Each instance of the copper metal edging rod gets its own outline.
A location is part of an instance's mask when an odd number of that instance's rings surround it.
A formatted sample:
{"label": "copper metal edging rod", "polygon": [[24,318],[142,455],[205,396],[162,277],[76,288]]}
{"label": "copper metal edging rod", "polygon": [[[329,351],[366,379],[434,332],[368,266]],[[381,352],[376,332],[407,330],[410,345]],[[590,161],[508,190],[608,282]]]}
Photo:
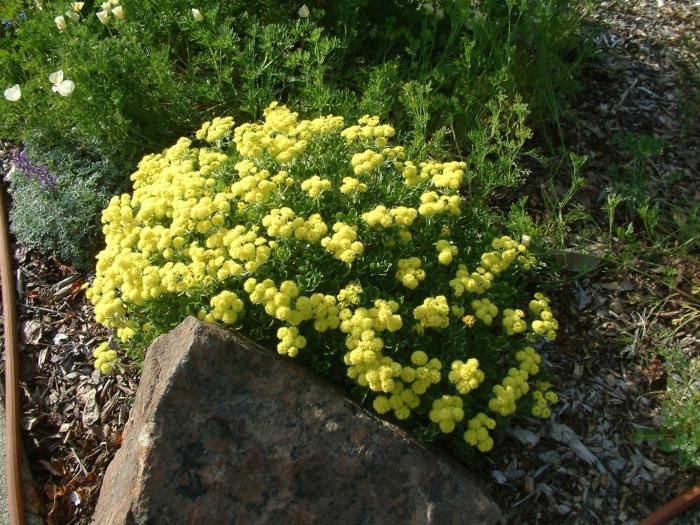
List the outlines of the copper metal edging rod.
{"label": "copper metal edging rod", "polygon": [[0,264],[4,326],[5,378],[6,456],[6,473],[8,493],[8,502],[9,524],[14,525],[25,525],[24,501],[22,489],[21,464],[22,459],[21,442],[19,428],[20,414],[19,391],[19,368],[17,318],[15,296],[15,287],[13,277],[9,235],[3,186],[0,190]]}
{"label": "copper metal edging rod", "polygon": [[640,522],[639,525],[662,525],[667,523],[672,519],[682,513],[694,504],[700,501],[700,484],[693,487],[674,499]]}

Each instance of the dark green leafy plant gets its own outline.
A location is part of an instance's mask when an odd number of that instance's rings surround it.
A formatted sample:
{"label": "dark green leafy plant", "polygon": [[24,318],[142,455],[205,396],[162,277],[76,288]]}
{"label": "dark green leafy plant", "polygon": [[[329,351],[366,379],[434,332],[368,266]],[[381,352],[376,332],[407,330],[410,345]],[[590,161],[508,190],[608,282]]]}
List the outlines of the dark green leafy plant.
{"label": "dark green leafy plant", "polygon": [[[529,137],[527,116],[542,129],[554,128],[565,96],[573,88],[572,65],[577,60],[579,1],[567,0],[485,0],[475,4],[448,0],[432,3],[404,0],[381,2],[366,0],[308,1],[308,17],[296,1],[219,2],[212,0],[199,1],[200,21],[194,18],[191,3],[180,0],[123,0],[119,13],[98,19],[99,2],[89,1],[72,14],[70,1],[45,1],[41,10],[29,6],[23,16],[17,7],[2,13],[10,19],[0,32],[0,85],[20,85],[23,96],[15,102],[0,100],[0,136],[22,143],[31,139],[36,151],[81,150],[83,159],[100,158],[110,162],[114,186],[123,186],[144,154],[158,151],[178,137],[191,134],[201,120],[228,113],[238,122],[258,119],[271,100],[287,102],[306,114],[335,113],[351,119],[372,113],[395,122],[399,136],[408,135],[407,147],[420,155],[438,151],[494,168],[479,170],[479,187],[489,192],[519,183],[524,174],[515,167],[516,158],[503,157],[499,140],[521,143]],[[60,70],[76,87],[67,97],[54,92],[48,76]],[[496,149],[485,150],[488,140]]]}

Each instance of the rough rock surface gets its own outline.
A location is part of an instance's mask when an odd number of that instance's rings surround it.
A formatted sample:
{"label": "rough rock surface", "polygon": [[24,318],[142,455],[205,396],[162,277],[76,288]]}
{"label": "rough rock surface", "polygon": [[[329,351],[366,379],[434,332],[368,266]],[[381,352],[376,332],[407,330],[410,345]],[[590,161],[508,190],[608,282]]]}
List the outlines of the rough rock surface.
{"label": "rough rock surface", "polygon": [[396,427],[386,423],[346,399],[299,364],[260,347],[234,333],[188,318],[177,329],[157,339],[148,351],[143,374],[121,448],[107,471],[93,522],[97,524],[173,524],[330,523],[367,524],[382,523],[495,524],[501,520],[500,512],[465,469],[424,447]]}

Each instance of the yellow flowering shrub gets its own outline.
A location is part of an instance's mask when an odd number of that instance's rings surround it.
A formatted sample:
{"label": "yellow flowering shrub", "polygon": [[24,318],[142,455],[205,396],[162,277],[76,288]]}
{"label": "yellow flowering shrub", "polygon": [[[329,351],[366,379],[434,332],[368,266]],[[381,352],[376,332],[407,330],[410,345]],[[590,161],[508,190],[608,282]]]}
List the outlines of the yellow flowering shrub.
{"label": "yellow flowering shrub", "polygon": [[[479,213],[460,191],[466,178],[464,162],[414,158],[400,145],[393,144],[395,131],[376,117],[366,116],[349,127],[341,117],[329,115],[305,121],[286,107],[273,103],[265,110],[263,122],[236,124],[227,116],[204,124],[193,140],[182,138],[164,152],[145,156],[132,176],[133,193],[113,197],[101,216],[106,245],[97,258],[95,278],[87,290],[98,322],[115,329],[125,348],[133,354],[143,350],[155,336],[174,327],[188,315],[234,327],[283,354],[303,360],[320,373],[344,382],[378,412],[404,421],[427,440],[447,433],[478,451],[489,451],[495,443],[489,432],[519,409],[545,418],[557,395],[534,381],[543,366],[541,344],[554,340],[558,326],[548,298],[541,293],[527,294],[537,260],[529,251],[530,237],[517,239],[495,233],[485,213]],[[96,367],[107,374],[117,365],[117,353],[104,346],[95,351]]]}

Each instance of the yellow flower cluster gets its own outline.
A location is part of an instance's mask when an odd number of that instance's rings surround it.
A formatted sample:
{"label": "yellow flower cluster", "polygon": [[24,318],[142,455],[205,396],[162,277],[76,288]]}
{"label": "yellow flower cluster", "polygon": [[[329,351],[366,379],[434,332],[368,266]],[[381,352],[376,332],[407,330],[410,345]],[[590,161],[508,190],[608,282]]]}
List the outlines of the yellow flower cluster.
{"label": "yellow flower cluster", "polygon": [[280,106],[274,101],[264,112],[265,120],[262,124],[254,123],[245,123],[235,129],[233,139],[240,154],[250,159],[261,158],[266,152],[281,163],[290,163],[300,154],[305,151],[308,144],[308,140],[315,136],[331,134],[343,126],[343,118],[330,115],[311,120],[298,121],[298,114],[290,111],[284,106]]}
{"label": "yellow flower cluster", "polygon": [[94,350],[93,355],[95,359],[94,368],[104,374],[108,374],[113,371],[117,360],[117,352],[109,348],[109,344],[107,342],[103,342]]}
{"label": "yellow flower cluster", "polygon": [[366,184],[361,182],[357,179],[352,177],[344,177],[342,184],[340,188],[340,192],[344,194],[362,193],[366,192],[368,188]]}
{"label": "yellow flower cluster", "polygon": [[393,225],[393,218],[385,206],[379,205],[372,210],[361,215],[362,220],[366,222],[369,226],[374,227],[380,226],[384,228],[387,228]]}
{"label": "yellow flower cluster", "polygon": [[456,273],[455,278],[448,283],[452,288],[455,296],[460,297],[466,292],[477,294],[482,294],[489,289],[493,280],[493,275],[487,272],[480,266],[476,272],[470,273],[465,265],[460,264]]}
{"label": "yellow flower cluster", "polygon": [[464,440],[469,444],[478,448],[482,452],[487,452],[492,450],[494,444],[493,439],[488,435],[488,430],[493,430],[496,425],[495,421],[483,413],[479,413],[468,422],[468,429],[464,435]]}
{"label": "yellow flower cluster", "polygon": [[363,253],[364,249],[363,243],[357,240],[357,226],[352,226],[342,222],[338,222],[333,225],[334,234],[330,237],[324,237],[321,241],[321,245],[337,259],[351,265],[357,257]]}
{"label": "yellow flower cluster", "polygon": [[[401,365],[390,358],[381,354],[385,342],[375,334],[387,328],[386,324],[378,320],[378,309],[374,307],[373,311],[363,308],[359,308],[352,313],[348,309],[341,312],[342,321],[340,325],[341,331],[348,334],[346,345],[349,351],[344,356],[345,363],[348,367],[348,376],[356,381],[362,386],[367,386],[374,391],[392,393],[395,385],[394,378],[398,378],[401,373]],[[397,320],[393,322],[393,328],[400,329],[401,325],[400,315]],[[393,315],[389,307],[389,318]],[[382,317],[386,317],[385,311]]]}
{"label": "yellow flower cluster", "polygon": [[496,412],[503,416],[512,415],[516,410],[516,401],[529,391],[528,378],[528,373],[524,370],[511,368],[506,376],[500,384],[493,387],[493,392],[496,396],[490,399],[488,406],[491,411]]}
{"label": "yellow flower cluster", "polygon": [[227,136],[234,124],[233,118],[229,116],[230,117],[216,117],[210,122],[206,122],[202,125],[201,129],[197,131],[195,135],[197,139],[204,140],[211,143],[215,142]]}
{"label": "yellow flower cluster", "polygon": [[481,258],[482,266],[486,270],[494,275],[498,275],[508,269],[516,259],[519,253],[525,253],[527,248],[524,244],[519,244],[508,236],[504,236],[498,239],[494,239],[492,242],[493,251],[482,254]]}
{"label": "yellow flower cluster", "polygon": [[278,189],[278,184],[269,178],[272,176],[268,170],[260,170],[248,160],[244,160],[235,165],[235,169],[238,171],[241,178],[231,185],[231,196],[239,199],[248,204],[261,204],[268,200]]}
{"label": "yellow flower cluster", "polygon": [[438,424],[442,433],[451,433],[455,428],[455,424],[464,420],[463,402],[461,398],[457,396],[443,395],[442,397],[433,401],[432,408],[429,413],[429,417],[432,422]]}
{"label": "yellow flower cluster", "polygon": [[326,179],[321,179],[317,174],[301,182],[301,190],[307,192],[309,196],[313,198],[319,198],[323,191],[330,189],[332,185],[330,180]]}
{"label": "yellow flower cluster", "polygon": [[541,356],[537,353],[533,347],[526,347],[525,349],[517,352],[515,356],[520,364],[519,368],[525,371],[532,376],[539,374],[539,366],[542,360]]}
{"label": "yellow flower cluster", "polygon": [[[310,332],[341,331],[345,337],[344,363],[349,378],[372,393],[374,410],[405,419],[426,403],[433,403],[428,417],[446,434],[465,427],[464,398],[488,379],[480,367],[490,370],[494,365],[483,346],[463,346],[459,361],[448,353],[452,366],[443,379],[441,361],[411,347],[410,329],[422,333],[432,327],[438,353],[442,329],[449,328],[451,316],[458,325],[473,326],[477,319],[490,326],[500,311],[485,295],[497,277],[512,265],[527,268],[535,262],[527,253],[528,237],[518,243],[507,237],[498,237],[470,269],[462,263],[449,284],[456,298],[473,293],[459,302],[441,295],[446,266],[473,253],[460,218],[462,198],[457,192],[465,177],[464,163],[427,161],[418,165],[406,160],[404,148],[387,144],[395,130],[375,117],[364,117],[343,131],[343,119],[331,116],[305,121],[285,107],[273,104],[266,109],[264,121],[235,126],[230,118],[214,119],[197,132],[198,143],[183,139],[161,153],[144,157],[133,176],[134,193],[113,198],[102,216],[106,245],[98,257],[96,278],[87,291],[98,321],[117,330],[119,338],[141,344],[144,334],[155,335],[171,322],[174,311],[185,316],[193,302],[204,305],[198,312],[199,319],[229,325],[275,326],[279,353],[293,357],[306,347]],[[517,400],[529,391],[528,378],[538,373],[542,359],[531,346],[514,354],[518,364],[495,386],[487,406],[496,413],[507,415],[514,413]],[[502,321],[507,333],[528,330],[548,337],[558,328],[546,298],[538,294],[529,306],[536,319],[528,326],[520,309],[504,309]],[[379,299],[381,287],[372,275],[365,287],[365,260],[354,261],[367,250],[371,261],[387,269],[396,260],[396,280],[412,291],[431,274],[432,297],[406,292]],[[470,421],[464,440],[487,451],[494,445],[487,432],[496,424],[482,413]],[[95,355],[100,370],[111,370],[117,354],[105,347]],[[497,330],[479,330],[479,337],[499,337]],[[542,391],[541,397],[549,404],[556,394]],[[330,159],[345,159],[336,171]],[[380,236],[370,228],[387,228]],[[334,148],[331,158],[322,148]],[[465,315],[469,303],[475,315]],[[315,171],[332,164],[334,170]],[[427,258],[408,257],[412,252]],[[318,333],[313,340],[324,344]],[[438,255],[429,256],[433,245]],[[243,316],[246,304],[252,311]]]}
{"label": "yellow flower cluster", "polygon": [[221,321],[226,324],[230,325],[235,323],[239,313],[244,310],[244,304],[233,291],[224,290],[211,298],[210,303],[212,310],[208,313],[204,319],[208,322]]}
{"label": "yellow flower cluster", "polygon": [[421,267],[421,260],[417,257],[413,257],[406,259],[399,259],[397,263],[398,269],[395,275],[396,279],[400,281],[404,286],[410,289],[414,289],[425,279],[426,275],[425,271]]}
{"label": "yellow flower cluster", "polygon": [[376,147],[384,147],[389,143],[387,139],[392,137],[396,134],[394,128],[389,125],[379,125],[379,117],[375,116],[363,115],[358,121],[359,125],[348,127],[341,132],[341,137],[345,138],[349,145],[359,139],[373,139]]}
{"label": "yellow flower cluster", "polygon": [[381,153],[387,158],[393,161],[395,166],[399,166],[401,160],[405,158],[405,150],[403,146],[396,146],[392,148],[384,148]]}
{"label": "yellow flower cluster", "polygon": [[350,283],[341,289],[337,295],[338,303],[342,306],[347,307],[351,305],[356,305],[360,304],[361,299],[361,295],[363,292],[363,290],[359,283]]}
{"label": "yellow flower cluster", "polygon": [[317,242],[328,233],[328,228],[321,218],[320,214],[313,214],[306,220],[297,216],[291,208],[287,207],[281,208],[274,208],[263,218],[261,222],[270,237],[283,238],[289,238],[293,236],[298,240],[304,240],[310,242]]}
{"label": "yellow flower cluster", "polygon": [[414,317],[420,324],[424,328],[446,328],[449,324],[449,316],[450,310],[445,296],[441,295],[439,296],[426,298],[422,304],[414,309]]}
{"label": "yellow flower cluster", "polygon": [[297,327],[280,327],[277,332],[277,336],[279,340],[277,347],[278,353],[292,357],[296,357],[298,355],[299,349],[305,348],[307,340],[299,333]]}
{"label": "yellow flower cluster", "polygon": [[362,218],[369,226],[374,227],[380,226],[384,228],[388,228],[395,225],[402,229],[400,232],[411,233],[404,229],[410,227],[418,216],[418,212],[415,208],[411,208],[402,206],[389,209],[382,205],[378,205],[373,209],[363,214]]}
{"label": "yellow flower cluster", "polygon": [[451,190],[458,190],[463,180],[467,163],[455,161],[443,163],[432,161],[420,163],[421,173],[420,180],[426,180],[430,178],[434,186],[440,188],[447,188]]}
{"label": "yellow flower cluster", "polygon": [[239,225],[222,235],[221,241],[224,247],[228,247],[228,253],[232,259],[244,262],[244,268],[249,272],[253,272],[260,266],[266,263],[270,257],[272,250],[276,245],[265,238],[258,235],[255,230],[247,230],[245,226]]}
{"label": "yellow flower cluster", "polygon": [[532,329],[536,334],[544,336],[551,341],[556,340],[556,333],[559,327],[558,322],[554,317],[549,306],[550,299],[538,292],[534,295],[535,299],[530,302],[529,308],[532,313],[539,316],[541,318],[532,322]]}
{"label": "yellow flower cluster", "polygon": [[503,318],[502,322],[507,334],[510,336],[524,332],[527,328],[527,323],[523,320],[525,313],[520,309],[503,309]]}
{"label": "yellow flower cluster", "polygon": [[295,326],[301,323],[303,319],[302,313],[294,308],[294,300],[298,297],[299,293],[298,286],[292,281],[283,281],[278,289],[272,279],[266,279],[260,282],[251,277],[246,280],[244,284],[244,289],[249,295],[250,302],[255,305],[262,305],[267,315]]}
{"label": "yellow flower cluster", "polygon": [[464,324],[469,328],[472,328],[476,323],[476,317],[472,315],[468,314],[469,315],[464,315],[461,319]]}
{"label": "yellow flower cluster", "polygon": [[383,155],[374,151],[368,149],[361,153],[357,153],[352,156],[351,162],[355,175],[359,176],[364,174],[369,173],[380,166],[384,159]]}
{"label": "yellow flower cluster", "polygon": [[454,256],[458,255],[458,248],[449,241],[444,239],[439,239],[436,244],[436,249],[438,252],[438,259],[439,263],[445,265],[449,265],[452,261]]}
{"label": "yellow flower cluster", "polygon": [[537,382],[537,390],[534,391],[532,396],[535,402],[534,406],[532,408],[531,412],[533,416],[544,418],[548,418],[551,414],[550,405],[558,402],[558,397],[556,393],[550,390],[552,384],[545,382]]}
{"label": "yellow flower cluster", "polygon": [[450,311],[453,316],[457,318],[461,318],[464,316],[465,308],[459,305],[454,304],[450,306]]}
{"label": "yellow flower cluster", "polygon": [[388,398],[382,395],[377,396],[373,402],[373,408],[381,415],[393,410],[397,419],[404,420],[410,416],[411,410],[417,408],[420,403],[420,398],[411,389],[405,388],[402,383],[397,382],[394,387],[392,395]]}
{"label": "yellow flower cluster", "polygon": [[414,369],[414,377],[409,373],[401,376],[404,381],[412,383],[411,388],[415,393],[421,395],[425,393],[431,384],[438,384],[442,377],[440,371],[442,367],[442,363],[436,358],[429,359],[426,353],[420,350],[412,353],[411,358],[411,362],[418,367]]}
{"label": "yellow flower cluster", "polygon": [[[415,368],[407,366],[403,367],[400,373],[400,382],[397,378],[393,383],[392,395],[388,397],[380,395],[375,398],[373,406],[378,413],[383,414],[393,410],[396,417],[401,420],[406,419],[410,416],[410,411],[418,407],[420,403],[420,395],[424,394],[430,385],[440,383],[440,377],[439,370],[441,366],[438,360],[434,359],[428,362],[426,355],[425,360],[417,359],[423,364],[418,364],[415,359],[411,361],[418,366]],[[405,387],[405,383],[411,383],[410,388]],[[420,351],[413,354],[419,353],[425,355]]]}
{"label": "yellow flower cluster", "polygon": [[455,385],[457,390],[460,394],[465,395],[479,387],[485,378],[485,374],[479,368],[479,361],[474,358],[470,358],[465,362],[458,360],[453,361],[451,365],[451,370],[448,375],[449,381]]}
{"label": "yellow flower cluster", "polygon": [[401,206],[390,209],[389,212],[393,219],[396,225],[401,228],[406,228],[410,227],[418,216],[418,211],[414,208]]}
{"label": "yellow flower cluster", "polygon": [[428,173],[419,173],[418,168],[414,163],[410,161],[405,161],[402,166],[402,174],[405,180],[405,184],[408,186],[415,186],[423,182],[427,181],[429,177]]}
{"label": "yellow flower cluster", "polygon": [[292,281],[283,281],[278,289],[270,278],[258,283],[255,278],[248,278],[244,284],[244,289],[249,295],[251,303],[262,305],[267,315],[294,326],[298,326],[301,322],[314,320],[314,329],[319,332],[323,332],[329,329],[337,329],[340,324],[340,310],[334,296],[317,293],[309,297],[300,295],[297,285]]}
{"label": "yellow flower cluster", "polygon": [[496,305],[491,302],[490,300],[485,298],[481,300],[472,300],[471,305],[477,318],[482,321],[485,325],[489,326],[492,324],[493,320],[498,313],[498,309]]}
{"label": "yellow flower cluster", "polygon": [[422,194],[420,198],[421,204],[418,209],[418,213],[423,216],[430,218],[437,214],[445,213],[449,213],[455,216],[459,216],[461,212],[460,206],[461,198],[457,195],[444,195],[440,196],[435,191],[430,191]]}

